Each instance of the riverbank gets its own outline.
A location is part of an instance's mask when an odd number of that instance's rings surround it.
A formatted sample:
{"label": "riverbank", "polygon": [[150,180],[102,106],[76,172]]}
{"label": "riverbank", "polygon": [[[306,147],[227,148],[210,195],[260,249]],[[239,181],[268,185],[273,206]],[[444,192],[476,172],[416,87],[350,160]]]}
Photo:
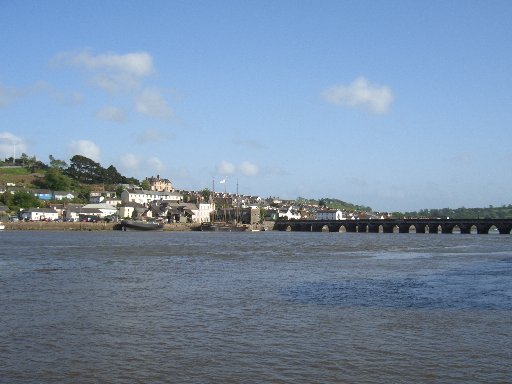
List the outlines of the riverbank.
{"label": "riverbank", "polygon": [[[5,230],[38,230],[61,231],[95,231],[114,230],[116,223],[96,222],[55,222],[35,221],[29,222],[20,221],[16,222],[4,222]],[[164,225],[163,231],[192,231],[197,230],[200,225],[195,223],[173,223]],[[272,230],[274,226],[274,222],[266,222],[262,225],[254,225],[249,227],[250,230]]]}
{"label": "riverbank", "polygon": [[[114,226],[118,223],[96,222],[98,223],[90,222],[26,222],[21,221],[17,222],[4,222],[6,232],[7,230],[39,230],[62,231],[93,231],[114,230]],[[163,231],[189,231],[194,230],[194,224],[184,223],[177,223],[173,224],[165,224]]]}

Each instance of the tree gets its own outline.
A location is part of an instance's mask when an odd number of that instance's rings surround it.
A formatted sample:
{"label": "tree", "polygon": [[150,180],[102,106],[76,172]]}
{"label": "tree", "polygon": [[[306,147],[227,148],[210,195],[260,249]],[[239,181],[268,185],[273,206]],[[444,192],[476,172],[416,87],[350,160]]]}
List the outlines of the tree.
{"label": "tree", "polygon": [[0,195],[0,202],[5,205],[8,206],[12,205],[12,199],[13,195],[9,192],[7,191]]}
{"label": "tree", "polygon": [[203,199],[203,200],[207,201],[209,200],[211,195],[211,191],[207,188],[204,188],[204,189],[200,191],[200,194]]}
{"label": "tree", "polygon": [[150,190],[150,184],[148,180],[146,178],[141,184],[141,188],[144,190]]}
{"label": "tree", "polygon": [[74,155],[70,160],[70,165],[65,172],[71,177],[75,179],[80,182],[88,184],[99,183],[104,182],[104,170],[100,164],[84,156],[80,155]]}
{"label": "tree", "polygon": [[27,208],[36,207],[40,205],[40,200],[36,197],[28,192],[24,192],[20,191],[13,194],[12,197],[11,203],[12,205],[8,207],[11,208],[12,211],[14,207]]}
{"label": "tree", "polygon": [[66,191],[70,189],[72,182],[69,177],[65,175],[61,172],[59,168],[52,168],[47,171],[46,172],[44,180],[45,180],[45,187],[51,190],[56,191],[56,190],[61,191]]}
{"label": "tree", "polygon": [[67,164],[65,161],[56,159],[51,155],[49,155],[50,165],[51,168],[58,169],[63,169],[67,168]]}
{"label": "tree", "polygon": [[106,183],[115,185],[123,182],[125,178],[121,175],[113,165],[111,165],[103,171],[103,182]]}

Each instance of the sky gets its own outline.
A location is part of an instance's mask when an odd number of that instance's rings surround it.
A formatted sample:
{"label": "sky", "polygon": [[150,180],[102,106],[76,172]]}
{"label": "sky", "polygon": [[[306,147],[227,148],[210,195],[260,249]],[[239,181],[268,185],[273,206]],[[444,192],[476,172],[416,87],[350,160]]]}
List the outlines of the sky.
{"label": "sky", "polygon": [[122,175],[139,179],[159,175],[172,181],[176,189],[199,190],[205,188],[264,197],[294,198],[334,198],[371,207],[376,211],[409,211],[432,208],[486,207],[512,204],[512,1],[335,1],[283,0],[181,1],[169,0],[49,1],[0,0],[0,159],[26,154],[49,164],[49,156],[68,162],[77,153],[108,167],[113,164]]}

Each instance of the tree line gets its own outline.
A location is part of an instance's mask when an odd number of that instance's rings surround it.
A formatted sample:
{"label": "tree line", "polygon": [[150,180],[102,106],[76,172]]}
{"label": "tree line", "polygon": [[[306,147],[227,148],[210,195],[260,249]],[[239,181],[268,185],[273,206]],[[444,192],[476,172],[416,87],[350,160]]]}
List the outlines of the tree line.
{"label": "tree line", "polygon": [[463,207],[454,209],[450,208],[434,209],[423,209],[419,211],[405,212],[402,216],[409,217],[448,218],[457,219],[472,219],[476,218],[489,219],[507,219],[512,218],[512,205],[510,204],[499,207],[490,206],[486,208],[467,208]]}
{"label": "tree line", "polygon": [[[50,155],[48,164],[42,162],[23,153],[18,159],[6,158],[4,162],[0,162],[2,166],[15,166],[20,167],[33,174],[41,174],[32,178],[32,185],[37,188],[55,191],[73,191],[76,197],[73,202],[83,203],[89,200],[92,185],[103,184],[106,188],[122,192],[117,185],[124,184],[141,185],[138,179],[121,175],[113,165],[105,168],[99,163],[81,155],[75,155],[67,162],[57,159]],[[9,192],[0,195],[0,202],[7,206],[14,212],[22,207],[27,208],[41,206],[41,201],[30,193],[23,191],[18,191],[13,194]]]}
{"label": "tree line", "polygon": [[75,155],[69,160],[69,164],[62,160],[57,159],[50,155],[48,164],[37,160],[35,156],[30,157],[23,153],[20,157],[14,160],[12,158],[6,158],[2,165],[13,165],[22,167],[33,173],[42,171],[45,175],[44,179],[36,181],[38,187],[54,190],[66,190],[71,189],[79,183],[88,185],[95,184],[115,185],[122,184],[129,184],[140,185],[140,181],[132,177],[126,177],[120,174],[113,164],[105,168],[99,163],[91,159],[81,155]]}

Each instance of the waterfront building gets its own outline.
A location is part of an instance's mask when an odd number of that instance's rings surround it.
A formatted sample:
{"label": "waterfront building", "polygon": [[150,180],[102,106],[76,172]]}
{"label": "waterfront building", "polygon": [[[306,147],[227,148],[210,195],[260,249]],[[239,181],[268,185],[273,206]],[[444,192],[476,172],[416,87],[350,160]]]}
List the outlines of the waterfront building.
{"label": "waterfront building", "polygon": [[341,210],[337,209],[323,209],[325,210],[320,210],[316,212],[316,220],[345,220],[348,218],[343,216],[343,212]]}

